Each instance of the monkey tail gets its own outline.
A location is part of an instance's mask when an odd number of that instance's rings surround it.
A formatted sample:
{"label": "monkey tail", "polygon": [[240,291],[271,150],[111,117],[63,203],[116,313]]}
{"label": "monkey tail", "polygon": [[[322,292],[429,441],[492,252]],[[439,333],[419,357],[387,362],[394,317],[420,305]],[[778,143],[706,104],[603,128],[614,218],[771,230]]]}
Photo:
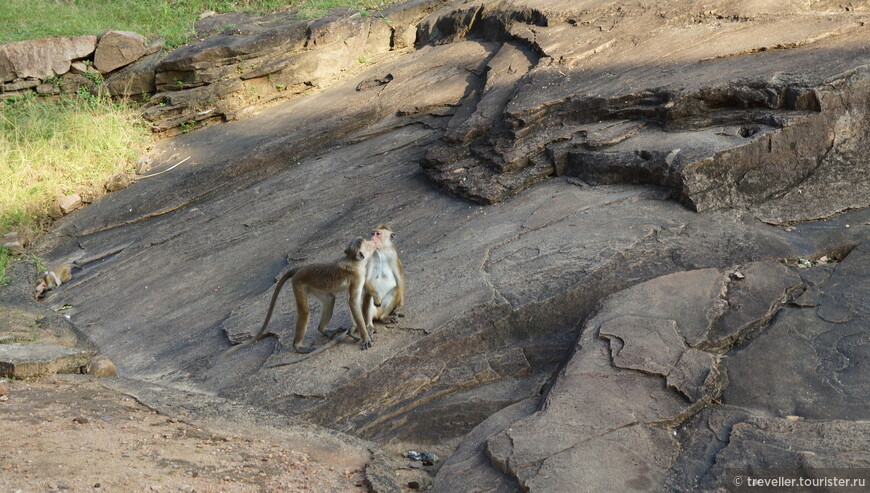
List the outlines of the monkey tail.
{"label": "monkey tail", "polygon": [[296,272],[299,268],[293,268],[284,275],[279,281],[272,296],[265,320],[259,332],[254,338],[244,342],[229,349],[222,354],[220,358],[224,358],[241,349],[249,346],[273,334],[267,332],[267,327],[270,321],[276,302],[278,296],[283,286]]}
{"label": "monkey tail", "polygon": [[290,359],[286,361],[271,364],[266,366],[266,368],[274,368],[298,363],[330,348],[334,346],[346,338],[351,337],[348,330],[342,334],[337,335],[332,339],[321,346],[312,351]]}

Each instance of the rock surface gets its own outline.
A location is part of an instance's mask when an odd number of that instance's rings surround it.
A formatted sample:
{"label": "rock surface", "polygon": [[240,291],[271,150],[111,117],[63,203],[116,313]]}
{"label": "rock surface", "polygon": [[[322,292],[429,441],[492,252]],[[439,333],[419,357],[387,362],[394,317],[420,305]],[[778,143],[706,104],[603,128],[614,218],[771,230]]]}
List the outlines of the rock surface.
{"label": "rock surface", "polygon": [[[813,468],[809,456],[839,468],[862,461],[860,437],[844,442],[843,454],[832,454],[829,445],[841,437],[866,436],[868,369],[866,271],[870,239],[866,148],[867,6],[826,2],[716,1],[700,10],[694,2],[553,2],[512,0],[493,2],[413,3],[430,8],[418,25],[417,49],[378,63],[342,82],[244,120],[168,140],[153,154],[155,174],[189,158],[171,171],[135,183],[62,220],[41,240],[39,251],[49,262],[99,259],[46,299],[47,306],[73,305],[69,316],[127,376],[219,396],[376,441],[390,453],[425,448],[450,457],[435,481],[435,491],[453,491],[460,480],[468,491],[553,491],[554,485],[583,484],[597,490],[618,483],[620,490],[720,489],[729,466]],[[371,350],[345,343],[296,365],[265,368],[294,356],[288,342],[295,313],[289,293],[281,296],[269,329],[276,335],[222,360],[217,355],[260,329],[277,277],[293,266],[336,259],[349,239],[382,222],[394,228],[407,279],[407,314],[397,325],[380,327]],[[330,46],[330,33],[352,36],[358,26],[349,21],[344,32],[311,25],[312,41]],[[180,101],[199,89],[220,90],[220,82],[170,92]],[[341,299],[332,326],[346,326],[351,321]],[[310,328],[304,344],[321,345],[326,340]],[[811,444],[798,435],[812,430],[823,438]]]}
{"label": "rock surface", "polygon": [[96,45],[96,36],[80,36],[67,38],[54,38],[19,42],[0,45],[0,82],[7,82],[19,78],[44,79],[69,72],[73,60],[87,56],[95,51]]}
{"label": "rock surface", "polygon": [[80,373],[90,359],[90,354],[85,350],[41,343],[12,343],[10,344],[0,344],[0,376],[20,379],[51,375],[57,373]]}
{"label": "rock surface", "polygon": [[137,33],[125,31],[109,30],[100,35],[94,55],[94,65],[97,70],[104,74],[125,66],[139,59],[147,53],[146,42],[144,37]]}

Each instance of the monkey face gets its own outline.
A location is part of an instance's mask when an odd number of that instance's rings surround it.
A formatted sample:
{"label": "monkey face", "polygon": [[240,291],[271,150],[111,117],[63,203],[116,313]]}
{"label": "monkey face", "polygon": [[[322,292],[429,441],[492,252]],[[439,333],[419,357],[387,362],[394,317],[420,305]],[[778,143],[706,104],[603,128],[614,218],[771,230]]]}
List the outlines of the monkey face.
{"label": "monkey face", "polygon": [[392,244],[391,240],[395,237],[394,233],[388,229],[382,228],[377,228],[372,231],[371,236],[371,240],[375,242],[379,247],[384,246],[389,246]]}

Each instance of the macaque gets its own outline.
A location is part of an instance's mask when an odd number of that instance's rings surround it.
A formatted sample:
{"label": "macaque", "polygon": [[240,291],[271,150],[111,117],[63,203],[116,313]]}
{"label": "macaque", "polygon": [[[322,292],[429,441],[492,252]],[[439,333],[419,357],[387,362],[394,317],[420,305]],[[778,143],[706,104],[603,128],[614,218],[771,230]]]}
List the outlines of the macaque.
{"label": "macaque", "polygon": [[308,353],[315,349],[302,345],[310,314],[309,296],[315,297],[323,308],[317,331],[331,339],[341,331],[326,331],[327,326],[332,317],[336,294],[346,291],[348,295],[348,303],[355,326],[361,340],[361,350],[371,348],[372,340],[367,330],[362,311],[362,298],[367,285],[365,278],[366,266],[368,260],[378,246],[378,242],[357,237],[347,247],[342,258],[333,263],[304,265],[290,270],[278,281],[269,306],[265,320],[258,334],[252,339],[236,346],[223,353],[222,358],[271,335],[266,331],[279,293],[286,281],[290,280],[296,301],[297,317],[293,347],[298,353]]}
{"label": "macaque", "polygon": [[36,298],[39,299],[43,297],[45,292],[58,287],[72,278],[72,268],[81,269],[78,263],[66,263],[57,266],[43,273],[38,280],[36,286]]}
{"label": "macaque", "polygon": [[388,227],[384,225],[375,227],[371,234],[371,240],[377,244],[377,249],[371,257],[366,267],[366,279],[382,299],[379,307],[374,298],[367,293],[363,297],[363,309],[367,328],[373,330],[373,320],[377,320],[383,323],[397,323],[399,314],[398,309],[404,306],[405,296],[405,285],[403,267],[393,243],[396,234]]}

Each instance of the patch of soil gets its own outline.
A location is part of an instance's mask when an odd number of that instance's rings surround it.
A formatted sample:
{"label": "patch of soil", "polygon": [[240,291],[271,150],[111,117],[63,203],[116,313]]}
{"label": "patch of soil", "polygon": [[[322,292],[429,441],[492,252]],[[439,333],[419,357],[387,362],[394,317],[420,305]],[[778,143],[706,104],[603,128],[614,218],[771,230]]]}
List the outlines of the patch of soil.
{"label": "patch of soil", "polygon": [[96,378],[80,375],[59,375],[44,380],[0,382],[0,410],[0,443],[5,444],[0,450],[0,491],[16,492],[78,491],[248,492],[335,491],[365,491],[363,470],[341,470],[293,449],[293,443],[261,437],[230,435],[217,430],[201,428],[157,413],[127,396],[104,388]]}

